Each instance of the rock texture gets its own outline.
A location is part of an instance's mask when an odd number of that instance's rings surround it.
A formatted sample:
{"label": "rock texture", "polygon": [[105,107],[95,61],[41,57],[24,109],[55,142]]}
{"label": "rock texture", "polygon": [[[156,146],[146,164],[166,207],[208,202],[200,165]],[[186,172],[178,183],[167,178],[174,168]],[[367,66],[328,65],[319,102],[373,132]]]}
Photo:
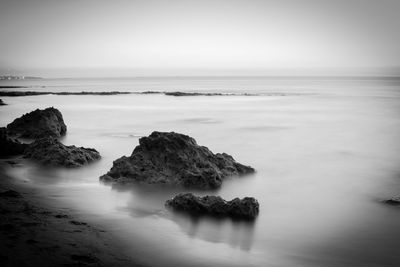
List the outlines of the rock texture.
{"label": "rock texture", "polygon": [[101,180],[123,183],[130,182],[141,182],[151,184],[163,184],[176,185],[191,188],[207,189],[220,187],[224,178],[234,175],[240,175],[254,172],[253,168],[241,164],[237,162],[229,155],[224,153],[220,154],[214,154],[206,147],[197,145],[196,141],[192,138],[186,135],[172,132],[153,132],[150,136],[140,138],[139,144],[134,150],[130,157],[124,156],[114,161],[111,170],[106,174],[100,177]]}
{"label": "rock texture", "polygon": [[17,155],[23,153],[26,147],[26,145],[21,143],[17,140],[14,139],[9,136],[8,135],[7,130],[5,127],[1,127],[0,130],[0,157],[8,157]]}
{"label": "rock texture", "polygon": [[395,196],[397,197],[394,197],[390,199],[383,201],[386,203],[392,205],[400,205],[400,196]]}
{"label": "rock texture", "polygon": [[61,143],[55,138],[50,137],[39,139],[29,145],[25,150],[24,155],[26,158],[30,158],[39,162],[46,165],[56,166],[73,167],[79,167],[83,165],[87,164],[100,158],[100,154],[95,149],[72,146],[66,146]]}
{"label": "rock texture", "polygon": [[13,135],[24,138],[39,138],[51,136],[52,137],[59,137],[65,135],[67,128],[63,120],[61,112],[55,108],[51,107],[43,110],[38,109],[29,113],[25,114],[21,117],[16,119],[11,123],[7,125],[7,129],[10,135]]}
{"label": "rock texture", "polygon": [[184,194],[179,194],[172,199],[166,201],[166,206],[171,207],[176,210],[181,211],[187,212],[192,214],[199,215],[205,214],[219,216],[226,216],[236,218],[252,219],[256,218],[259,212],[259,205],[258,201],[254,198],[250,197],[246,197],[242,199],[236,198],[230,201],[227,201],[218,196],[211,196],[197,197],[190,193],[186,193]]}

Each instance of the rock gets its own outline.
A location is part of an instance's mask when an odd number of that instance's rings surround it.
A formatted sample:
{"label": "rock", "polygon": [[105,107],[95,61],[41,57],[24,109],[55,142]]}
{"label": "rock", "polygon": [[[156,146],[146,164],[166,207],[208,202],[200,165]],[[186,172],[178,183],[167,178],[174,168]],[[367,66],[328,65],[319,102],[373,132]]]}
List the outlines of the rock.
{"label": "rock", "polygon": [[383,201],[386,203],[392,205],[400,205],[400,196],[395,196],[397,197],[391,197],[393,198]]}
{"label": "rock", "polygon": [[4,105],[8,105],[5,103],[4,103],[2,99],[0,99],[0,106]]}
{"label": "rock", "polygon": [[56,166],[73,167],[79,167],[95,160],[100,159],[100,153],[94,149],[72,146],[66,146],[61,143],[55,138],[50,137],[39,139],[30,144],[25,150],[24,155],[26,158],[30,158],[38,161],[43,164],[48,165]]}
{"label": "rock", "polygon": [[69,216],[65,214],[58,214],[53,217],[60,219],[65,218],[69,218]]}
{"label": "rock", "polygon": [[11,123],[7,125],[7,129],[10,135],[15,135],[19,137],[26,138],[40,138],[49,136],[54,137],[60,137],[65,135],[67,129],[60,111],[52,107],[42,110],[38,109],[29,113],[25,114],[21,117],[16,119]]}
{"label": "rock", "polygon": [[70,221],[71,224],[76,225],[87,225],[87,223],[83,222],[75,221],[74,220]]}
{"label": "rock", "polygon": [[166,201],[166,206],[171,207],[176,210],[186,212],[197,215],[201,215],[205,214],[219,216],[226,216],[236,218],[252,219],[256,218],[259,212],[259,205],[258,201],[254,198],[250,197],[246,197],[242,199],[236,198],[230,201],[227,201],[218,196],[211,196],[197,197],[190,193],[183,194],[179,194],[173,198]]}
{"label": "rock", "polygon": [[5,127],[1,127],[0,130],[0,148],[1,146],[0,153],[0,157],[8,157],[17,155],[23,153],[27,145],[21,143],[17,140],[12,138],[8,135],[7,130]]}
{"label": "rock", "polygon": [[[164,94],[168,96],[222,96],[225,94],[219,93],[204,93],[188,92],[184,92],[177,91],[173,92],[165,92]],[[228,95],[227,93],[226,95]]]}
{"label": "rock", "polygon": [[181,186],[189,188],[194,188],[207,189],[220,187],[224,178],[235,175],[241,175],[254,172],[253,168],[241,164],[235,161],[230,155],[223,153],[214,154],[206,147],[197,145],[196,141],[192,138],[186,135],[172,132],[153,132],[150,136],[140,138],[139,144],[134,150],[130,157],[124,156],[114,161],[112,167],[108,173],[100,177],[101,181],[122,183],[131,182],[140,182],[150,184],[164,184]]}

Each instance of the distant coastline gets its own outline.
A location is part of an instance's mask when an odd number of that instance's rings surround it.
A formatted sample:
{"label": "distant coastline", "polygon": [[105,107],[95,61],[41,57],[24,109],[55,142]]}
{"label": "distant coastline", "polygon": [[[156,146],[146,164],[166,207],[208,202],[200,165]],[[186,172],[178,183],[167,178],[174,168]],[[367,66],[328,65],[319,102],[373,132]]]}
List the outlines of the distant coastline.
{"label": "distant coastline", "polygon": [[0,80],[31,80],[42,79],[41,77],[29,76],[20,76],[6,75],[2,75],[4,76],[0,76]]}
{"label": "distant coastline", "polygon": [[[238,93],[210,93],[190,92],[174,91],[176,92],[156,91],[130,92],[124,91],[109,91],[95,92],[91,91],[71,92],[49,92],[27,91],[0,91],[0,96],[11,97],[31,96],[44,95],[113,95],[136,94],[163,94],[167,96],[177,96],[175,97],[184,96],[256,96],[260,94]],[[28,88],[26,87],[0,87],[1,88]],[[280,92],[279,95],[283,95]]]}

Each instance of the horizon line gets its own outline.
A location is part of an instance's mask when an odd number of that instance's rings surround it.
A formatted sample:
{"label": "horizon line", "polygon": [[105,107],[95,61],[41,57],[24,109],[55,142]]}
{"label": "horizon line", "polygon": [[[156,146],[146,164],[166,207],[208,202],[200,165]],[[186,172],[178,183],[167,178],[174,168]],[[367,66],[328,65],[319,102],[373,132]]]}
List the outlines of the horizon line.
{"label": "horizon line", "polygon": [[314,78],[323,79],[388,79],[400,79],[400,74],[367,74],[363,75],[361,74],[353,75],[355,74],[345,75],[325,75],[327,74],[319,75],[311,75],[303,74],[289,75],[285,74],[279,75],[233,75],[235,74],[227,75],[228,74],[222,75],[148,75],[126,76],[127,75],[119,76],[66,76],[64,77],[60,76],[48,77],[44,76],[28,75],[17,75],[1,74],[0,77],[23,77],[23,79],[0,79],[0,81],[30,80],[45,79],[112,79],[146,79],[150,78],[154,79],[173,78],[236,78],[275,78],[310,79]]}

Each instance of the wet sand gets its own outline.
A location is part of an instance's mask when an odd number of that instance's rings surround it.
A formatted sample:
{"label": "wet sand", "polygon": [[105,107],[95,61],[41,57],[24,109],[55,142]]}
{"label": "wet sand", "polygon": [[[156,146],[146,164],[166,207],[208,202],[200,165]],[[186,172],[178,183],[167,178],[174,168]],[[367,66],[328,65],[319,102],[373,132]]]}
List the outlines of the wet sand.
{"label": "wet sand", "polygon": [[11,168],[15,164],[21,164],[17,161],[10,162],[6,160],[0,160],[0,266],[141,266],[128,256],[122,253],[122,244],[100,225],[93,225],[69,208],[58,210],[46,204],[44,198],[37,189],[32,188],[6,175],[6,168]]}

